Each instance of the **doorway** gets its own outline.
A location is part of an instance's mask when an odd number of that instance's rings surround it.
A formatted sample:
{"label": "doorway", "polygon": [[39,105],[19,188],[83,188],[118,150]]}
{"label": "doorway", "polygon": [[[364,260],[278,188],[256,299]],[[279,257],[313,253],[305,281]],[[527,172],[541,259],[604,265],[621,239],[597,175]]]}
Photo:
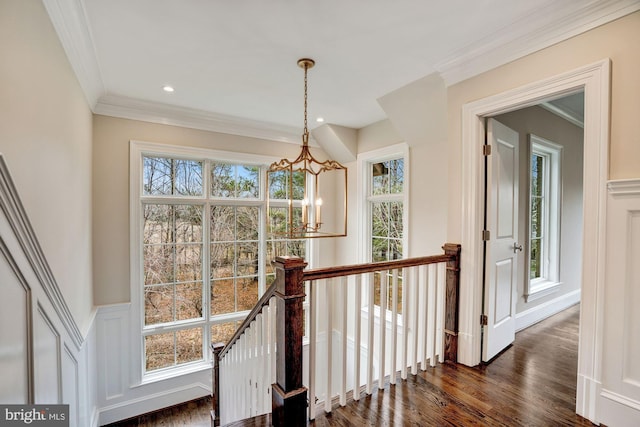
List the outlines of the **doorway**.
{"label": "doorway", "polygon": [[584,114],[584,93],[580,92],[559,98],[546,100],[536,105],[487,118],[487,143],[492,150],[485,150],[486,186],[486,228],[489,232],[485,244],[484,320],[482,339],[482,361],[487,363],[515,340],[515,333],[580,302],[582,261]]}
{"label": "doorway", "polygon": [[543,100],[584,90],[585,107],[584,154],[583,166],[584,176],[582,280],[576,408],[577,414],[595,421],[598,395],[598,385],[601,379],[600,366],[602,351],[602,319],[603,301],[597,296],[602,294],[604,286],[604,242],[606,199],[606,185],[608,174],[609,114],[609,102],[610,60],[604,60],[587,66],[464,105],[462,111],[462,225],[461,242],[463,249],[461,256],[460,288],[459,345],[458,360],[465,365],[474,366],[481,362],[481,330],[483,265],[484,188],[482,147],[485,133],[484,117],[497,115],[534,105]]}

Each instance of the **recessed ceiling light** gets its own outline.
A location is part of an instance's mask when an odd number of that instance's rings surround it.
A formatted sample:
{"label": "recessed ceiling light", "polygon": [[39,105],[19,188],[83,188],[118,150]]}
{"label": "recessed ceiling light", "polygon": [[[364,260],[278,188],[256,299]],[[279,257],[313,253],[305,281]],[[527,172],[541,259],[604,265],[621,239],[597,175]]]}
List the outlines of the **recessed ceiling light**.
{"label": "recessed ceiling light", "polygon": [[324,122],[324,118],[323,117],[319,117],[315,120],[319,123],[320,123]]}
{"label": "recessed ceiling light", "polygon": [[172,86],[166,85],[161,88],[166,92],[170,92],[168,93],[174,92],[174,88]]}

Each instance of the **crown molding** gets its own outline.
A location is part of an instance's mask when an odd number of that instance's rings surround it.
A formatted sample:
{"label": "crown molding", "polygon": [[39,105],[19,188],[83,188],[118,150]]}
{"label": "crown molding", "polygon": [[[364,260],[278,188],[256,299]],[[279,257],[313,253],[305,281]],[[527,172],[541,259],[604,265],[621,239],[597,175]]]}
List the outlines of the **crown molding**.
{"label": "crown molding", "polygon": [[570,111],[559,107],[549,102],[542,102],[539,106],[554,114],[575,125],[579,127],[584,129],[584,120],[571,113]]}
{"label": "crown molding", "polygon": [[43,0],[44,5],[72,68],[82,89],[89,106],[92,110],[101,95],[106,92],[96,54],[92,36],[88,26],[85,11],[81,0]]}
{"label": "crown molding", "polygon": [[[553,2],[504,28],[498,33],[494,33],[452,53],[449,57],[437,64],[435,68],[442,76],[447,87],[454,84],[540,50],[636,11],[640,9],[640,2],[636,0],[600,0],[587,3],[581,11],[570,11],[571,5],[561,2]],[[548,16],[559,16],[555,21],[545,25],[540,24],[547,21]]]}
{"label": "crown molding", "polygon": [[[301,144],[301,130],[293,127],[258,121],[204,111],[200,110],[125,97],[117,95],[105,95],[99,99],[94,109],[94,113],[108,116],[183,127],[274,141],[297,144]],[[317,146],[316,142],[310,140],[310,145]]]}

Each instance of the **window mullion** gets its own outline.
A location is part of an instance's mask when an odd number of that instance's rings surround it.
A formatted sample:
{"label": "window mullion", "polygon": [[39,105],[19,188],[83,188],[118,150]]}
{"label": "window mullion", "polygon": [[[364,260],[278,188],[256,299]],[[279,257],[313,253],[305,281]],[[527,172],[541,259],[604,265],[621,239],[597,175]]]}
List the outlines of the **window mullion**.
{"label": "window mullion", "polygon": [[203,209],[202,234],[202,261],[203,265],[202,268],[203,316],[204,321],[203,342],[203,350],[204,360],[209,361],[211,357],[210,353],[208,349],[211,342],[211,263],[210,255],[211,241],[211,203],[210,199],[211,187],[210,181],[211,177],[210,169],[211,165],[210,161],[203,161],[204,172],[203,180],[205,203]]}

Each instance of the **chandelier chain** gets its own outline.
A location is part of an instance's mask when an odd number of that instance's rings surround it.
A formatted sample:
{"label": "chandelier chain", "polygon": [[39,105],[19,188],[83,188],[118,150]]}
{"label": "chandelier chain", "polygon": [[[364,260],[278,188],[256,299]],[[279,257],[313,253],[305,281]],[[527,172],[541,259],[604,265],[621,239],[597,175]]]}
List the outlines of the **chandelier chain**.
{"label": "chandelier chain", "polygon": [[308,134],[308,130],[307,111],[307,98],[308,100],[307,91],[307,78],[308,66],[306,63],[304,66],[304,127],[303,134],[306,135]]}

